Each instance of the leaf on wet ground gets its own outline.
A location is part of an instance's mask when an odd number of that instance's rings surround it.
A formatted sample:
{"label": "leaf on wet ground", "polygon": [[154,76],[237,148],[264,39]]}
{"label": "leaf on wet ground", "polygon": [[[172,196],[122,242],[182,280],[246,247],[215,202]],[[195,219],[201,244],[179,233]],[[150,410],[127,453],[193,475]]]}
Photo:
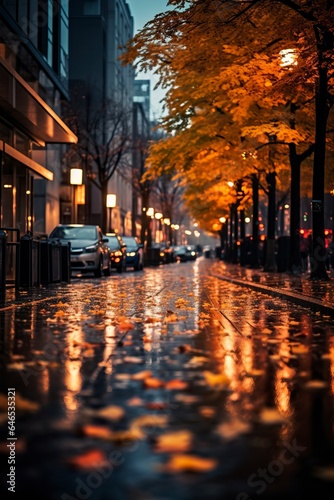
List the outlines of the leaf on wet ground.
{"label": "leaf on wet ground", "polygon": [[174,400],[178,402],[181,402],[185,404],[195,404],[199,402],[200,400],[199,396],[190,394],[179,393],[174,396]]}
{"label": "leaf on wet ground", "polygon": [[192,473],[207,472],[213,470],[217,465],[218,461],[214,459],[201,457],[196,455],[188,454],[175,454],[170,457],[170,459],[161,467],[162,471],[175,473],[186,472],[194,472]]}
{"label": "leaf on wet ground", "polygon": [[204,356],[194,356],[187,362],[186,366],[200,366],[206,363],[210,362],[210,359]]}
{"label": "leaf on wet ground", "polygon": [[260,412],[259,416],[259,420],[262,424],[269,425],[281,424],[285,422],[286,422],[286,418],[281,415],[279,411],[275,408],[265,408]]}
{"label": "leaf on wet ground", "polygon": [[126,332],[135,328],[135,324],[133,321],[126,317],[121,317],[119,318],[118,319],[116,325],[119,332]]}
{"label": "leaf on wet ground", "polygon": [[145,323],[149,324],[154,323],[159,323],[161,322],[161,318],[158,318],[149,316],[145,319]]}
{"label": "leaf on wet ground", "polygon": [[119,421],[125,417],[125,412],[123,408],[119,406],[115,405],[109,405],[107,406],[99,409],[95,412],[96,416],[110,421],[115,422]]}
{"label": "leaf on wet ground", "polygon": [[123,359],[124,362],[127,363],[137,364],[144,363],[144,359],[142,357],[136,356],[125,356]]}
{"label": "leaf on wet ground", "polygon": [[291,346],[291,352],[294,354],[307,354],[310,352],[309,347],[301,344],[297,345]]}
{"label": "leaf on wet ground", "polygon": [[143,370],[131,375],[131,379],[139,381],[144,380],[152,376],[152,374],[151,370]]}
{"label": "leaf on wet ground", "polygon": [[91,449],[75,456],[71,457],[66,460],[67,464],[79,470],[85,471],[95,469],[108,464],[108,459],[106,454],[102,451],[98,449]]}
{"label": "leaf on wet ground", "polygon": [[126,401],[127,406],[134,407],[139,406],[143,406],[144,404],[144,400],[142,398],[135,396]]}
{"label": "leaf on wet ground", "polygon": [[193,435],[190,431],[186,430],[181,430],[173,432],[167,432],[156,437],[154,441],[154,449],[156,452],[167,453],[182,452],[186,452],[190,450],[193,442]]}
{"label": "leaf on wet ground", "polygon": [[146,377],[143,381],[143,386],[146,388],[160,388],[164,386],[164,381],[158,378],[149,376],[150,377]]}
{"label": "leaf on wet ground", "polygon": [[83,426],[79,429],[80,434],[84,435],[83,436],[92,438],[105,440],[107,441],[112,439],[113,438],[113,434],[112,430],[104,426],[88,424]]}
{"label": "leaf on wet ground", "polygon": [[183,309],[188,307],[189,301],[185,299],[181,298],[180,298],[175,301],[175,307],[178,309]]}
{"label": "leaf on wet ground", "polygon": [[171,390],[183,390],[187,388],[188,387],[188,383],[182,380],[178,379],[174,379],[167,381],[165,384],[165,388]]}
{"label": "leaf on wet ground", "polygon": [[269,335],[272,334],[272,330],[271,330],[267,328],[262,328],[261,331],[262,335],[263,334]]}
{"label": "leaf on wet ground", "polygon": [[210,406],[203,405],[198,408],[199,415],[200,415],[206,419],[209,419],[215,417],[217,413],[216,409],[214,407]]}
{"label": "leaf on wet ground", "polygon": [[173,323],[178,321],[179,319],[177,314],[170,310],[167,310],[164,318],[164,322],[167,323]]}
{"label": "leaf on wet ground", "polygon": [[239,436],[248,432],[251,430],[250,424],[242,421],[238,419],[235,419],[230,422],[225,422],[219,425],[216,430],[217,434],[226,440],[232,440],[238,438]]}
{"label": "leaf on wet ground", "polygon": [[208,386],[209,386],[214,389],[222,389],[228,387],[230,383],[230,379],[223,373],[219,373],[217,374],[207,370],[203,371],[203,376]]}
{"label": "leaf on wet ground", "polygon": [[149,415],[142,415],[133,419],[130,426],[130,430],[132,431],[142,438],[146,437],[147,431],[146,429],[158,428],[165,427],[168,423],[168,415],[159,415],[155,414],[153,415],[147,414]]}
{"label": "leaf on wet ground", "polygon": [[313,379],[315,380],[309,380],[309,381],[305,383],[303,387],[306,389],[313,390],[320,390],[326,388],[328,385],[325,381],[321,380],[317,380]]}

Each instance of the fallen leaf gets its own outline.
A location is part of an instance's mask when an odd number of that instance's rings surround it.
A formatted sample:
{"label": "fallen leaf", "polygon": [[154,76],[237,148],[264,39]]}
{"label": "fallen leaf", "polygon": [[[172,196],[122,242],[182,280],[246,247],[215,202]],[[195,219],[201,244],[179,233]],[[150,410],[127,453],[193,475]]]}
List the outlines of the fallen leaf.
{"label": "fallen leaf", "polygon": [[145,437],[146,433],[145,428],[163,427],[167,425],[168,421],[168,415],[142,415],[132,420],[130,430],[136,433],[142,437]]}
{"label": "fallen leaf", "polygon": [[221,424],[217,427],[217,433],[222,437],[227,440],[232,440],[238,437],[242,434],[249,432],[250,428],[251,428],[249,424],[241,421],[239,420],[233,420],[230,422],[225,422]]}
{"label": "fallen leaf", "polygon": [[193,436],[191,432],[187,430],[179,430],[181,431],[170,432],[163,434],[159,435],[156,439],[154,445],[154,449],[156,452],[169,453],[180,452],[184,452],[189,451],[192,445],[193,440]]}
{"label": "fallen leaf", "polygon": [[113,435],[113,432],[109,429],[105,427],[97,425],[84,425],[84,426],[80,428],[80,432],[85,436],[93,438],[101,439],[106,440],[111,440]]}
{"label": "fallen leaf", "polygon": [[98,449],[92,449],[81,454],[67,459],[67,463],[71,466],[75,467],[76,469],[83,470],[89,470],[98,468],[108,463],[107,457],[105,453]]}
{"label": "fallen leaf", "polygon": [[101,418],[111,421],[116,422],[121,420],[125,416],[125,412],[123,408],[119,406],[115,405],[110,405],[108,406],[100,409],[96,411],[96,415]]}
{"label": "fallen leaf", "polygon": [[230,382],[229,378],[224,374],[218,373],[220,374],[216,374],[210,371],[207,370],[202,373],[205,379],[205,380],[210,387],[215,388],[225,388],[229,386]]}
{"label": "fallen leaf", "polygon": [[187,388],[188,387],[188,383],[182,380],[178,379],[174,379],[165,383],[165,388],[171,390],[182,390]]}
{"label": "fallen leaf", "polygon": [[285,422],[286,420],[280,413],[277,409],[273,408],[265,408],[260,412],[259,417],[259,419],[261,423],[268,425],[280,424]]}
{"label": "fallen leaf", "polygon": [[126,363],[135,363],[133,364],[139,363],[137,364],[142,363],[144,362],[143,358],[135,356],[125,356],[123,361]]}
{"label": "fallen leaf", "polygon": [[213,469],[217,466],[217,461],[213,459],[199,457],[199,456],[187,454],[175,454],[168,461],[163,468],[167,472],[207,472]]}
{"label": "fallen leaf", "polygon": [[149,370],[145,370],[138,372],[134,374],[133,374],[131,378],[134,380],[136,380],[140,381],[152,376],[152,372]]}
{"label": "fallen leaf", "polygon": [[211,418],[216,415],[216,410],[212,407],[207,406],[203,406],[199,408],[199,414],[206,418]]}
{"label": "fallen leaf", "polygon": [[148,377],[143,380],[143,384],[145,388],[159,388],[164,386],[164,381],[163,381],[160,379],[153,377]]}

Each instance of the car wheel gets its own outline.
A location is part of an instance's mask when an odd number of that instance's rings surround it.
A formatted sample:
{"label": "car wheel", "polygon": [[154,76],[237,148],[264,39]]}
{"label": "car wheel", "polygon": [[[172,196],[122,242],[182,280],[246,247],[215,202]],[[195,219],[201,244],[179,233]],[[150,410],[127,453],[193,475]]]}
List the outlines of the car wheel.
{"label": "car wheel", "polygon": [[103,264],[102,259],[100,259],[99,264],[97,270],[94,271],[94,276],[100,278],[98,277],[102,277],[103,269]]}
{"label": "car wheel", "polygon": [[123,265],[121,262],[121,264],[117,266],[117,271],[118,273],[122,273],[123,271]]}

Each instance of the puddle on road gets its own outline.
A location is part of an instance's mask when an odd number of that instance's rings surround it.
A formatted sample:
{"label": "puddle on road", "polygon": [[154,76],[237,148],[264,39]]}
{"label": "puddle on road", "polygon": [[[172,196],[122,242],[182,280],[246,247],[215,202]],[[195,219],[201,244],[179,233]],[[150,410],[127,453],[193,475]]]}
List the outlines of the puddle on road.
{"label": "puddle on road", "polygon": [[194,264],[181,264],[103,279],[99,287],[95,281],[85,280],[74,284],[69,295],[0,311],[2,337],[1,402],[1,457],[7,469],[7,388],[16,388],[16,485],[19,492],[31,492],[37,498],[61,499],[88,497],[94,499],[192,499],[273,498],[306,493],[327,494],[334,476],[333,449],[333,419],[334,363],[333,320],[307,311],[300,307],[213,278],[207,275],[200,261]]}

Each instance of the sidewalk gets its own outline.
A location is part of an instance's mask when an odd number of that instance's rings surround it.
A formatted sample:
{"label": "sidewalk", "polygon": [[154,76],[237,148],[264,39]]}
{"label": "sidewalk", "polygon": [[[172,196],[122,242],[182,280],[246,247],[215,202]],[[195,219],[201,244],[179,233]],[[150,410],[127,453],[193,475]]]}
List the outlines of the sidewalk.
{"label": "sidewalk", "polygon": [[287,273],[266,272],[261,269],[251,269],[217,260],[210,269],[210,272],[220,279],[251,288],[251,289],[262,292],[281,298],[322,313],[334,316],[334,270],[329,271],[330,281],[326,282],[309,280],[310,272],[299,275],[291,275]]}

